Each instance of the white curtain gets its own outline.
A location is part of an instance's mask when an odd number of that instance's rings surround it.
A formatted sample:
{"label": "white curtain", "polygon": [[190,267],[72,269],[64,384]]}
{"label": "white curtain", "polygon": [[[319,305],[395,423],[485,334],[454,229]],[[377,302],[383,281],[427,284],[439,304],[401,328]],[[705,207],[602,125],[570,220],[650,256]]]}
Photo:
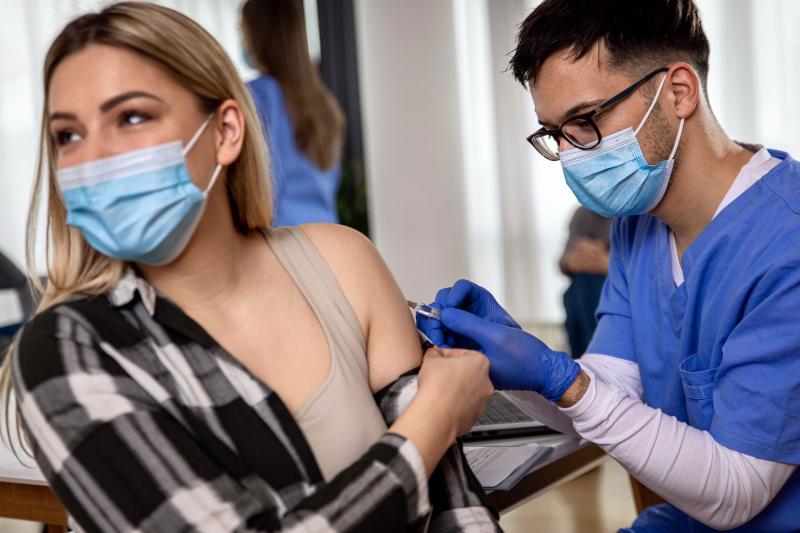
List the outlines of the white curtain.
{"label": "white curtain", "polygon": [[800,33],[797,28],[800,21],[800,2],[792,0],[697,0],[711,44],[709,95],[713,109],[723,126],[734,139],[763,144],[769,147],[789,151],[794,157],[800,157],[800,100],[797,96],[800,85],[800,64],[797,60],[800,49]]}

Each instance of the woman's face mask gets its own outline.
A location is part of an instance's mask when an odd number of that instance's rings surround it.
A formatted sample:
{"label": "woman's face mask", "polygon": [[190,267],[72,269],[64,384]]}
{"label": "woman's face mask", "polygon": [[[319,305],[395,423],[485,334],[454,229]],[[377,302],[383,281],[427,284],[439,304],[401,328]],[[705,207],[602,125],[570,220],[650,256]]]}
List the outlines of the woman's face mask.
{"label": "woman's face mask", "polygon": [[223,165],[217,164],[208,186],[202,192],[191,180],[185,158],[207,127],[213,115],[207,118],[184,148],[181,141],[177,140],[85,163],[59,170],[57,177],[67,210],[67,224],[79,229],[88,243],[100,253],[119,260],[153,264],[163,264],[171,262],[185,249],[205,208],[209,192],[220,174]]}

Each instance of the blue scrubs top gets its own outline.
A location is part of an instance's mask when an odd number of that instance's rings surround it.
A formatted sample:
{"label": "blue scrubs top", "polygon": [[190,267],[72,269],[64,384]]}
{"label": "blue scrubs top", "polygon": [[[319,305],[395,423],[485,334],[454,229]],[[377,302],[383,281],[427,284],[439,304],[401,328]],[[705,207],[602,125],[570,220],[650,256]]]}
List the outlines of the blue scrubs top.
{"label": "blue scrubs top", "polygon": [[[707,227],[682,256],[685,283],[676,288],[672,274],[668,227],[650,214],[619,219],[613,224],[610,268],[597,313],[598,327],[587,352],[606,354],[637,362],[641,373],[645,403],[709,433],[717,442],[731,449],[765,460],[795,464],[800,463],[800,164],[783,152],[769,151],[782,162],[730,204]],[[773,501],[749,523],[733,531],[762,532],[800,531],[800,469],[796,470]],[[629,531],[712,531],[669,504],[646,510]]]}
{"label": "blue scrubs top", "polygon": [[273,190],[274,210],[273,226],[294,226],[305,223],[316,222],[338,223],[336,200],[341,174],[341,168],[338,162],[328,170],[322,170],[299,149],[295,141],[293,126],[278,82],[269,76],[261,76],[247,84],[255,103],[267,141],[269,151]]}

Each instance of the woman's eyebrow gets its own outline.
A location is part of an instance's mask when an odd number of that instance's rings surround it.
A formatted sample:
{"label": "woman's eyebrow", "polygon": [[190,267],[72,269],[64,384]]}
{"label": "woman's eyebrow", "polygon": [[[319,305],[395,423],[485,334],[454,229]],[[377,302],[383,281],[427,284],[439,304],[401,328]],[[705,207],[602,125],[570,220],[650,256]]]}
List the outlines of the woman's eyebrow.
{"label": "woman's eyebrow", "polygon": [[99,106],[99,110],[104,114],[116,106],[130,99],[142,97],[148,98],[163,102],[162,99],[150,93],[143,91],[137,90],[126,92],[111,98]]}
{"label": "woman's eyebrow", "polygon": [[77,120],[77,116],[73,113],[61,112],[52,112],[48,118],[48,122],[52,122],[55,120]]}
{"label": "woman's eyebrow", "polygon": [[[99,110],[104,114],[116,106],[130,99],[143,97],[153,99],[159,102],[163,102],[162,99],[150,93],[143,91],[136,90],[123,93],[109,99],[99,106]],[[48,122],[61,119],[62,120],[77,120],[77,115],[73,113],[56,111],[50,114],[48,118]]]}

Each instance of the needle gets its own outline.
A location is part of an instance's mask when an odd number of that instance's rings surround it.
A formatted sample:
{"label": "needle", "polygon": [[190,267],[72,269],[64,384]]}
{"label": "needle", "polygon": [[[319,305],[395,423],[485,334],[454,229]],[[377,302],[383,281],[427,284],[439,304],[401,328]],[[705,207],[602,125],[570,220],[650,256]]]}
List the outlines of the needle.
{"label": "needle", "polygon": [[408,306],[416,313],[423,316],[437,320],[440,320],[440,312],[436,309],[426,304],[421,304],[408,300],[407,301]]}

